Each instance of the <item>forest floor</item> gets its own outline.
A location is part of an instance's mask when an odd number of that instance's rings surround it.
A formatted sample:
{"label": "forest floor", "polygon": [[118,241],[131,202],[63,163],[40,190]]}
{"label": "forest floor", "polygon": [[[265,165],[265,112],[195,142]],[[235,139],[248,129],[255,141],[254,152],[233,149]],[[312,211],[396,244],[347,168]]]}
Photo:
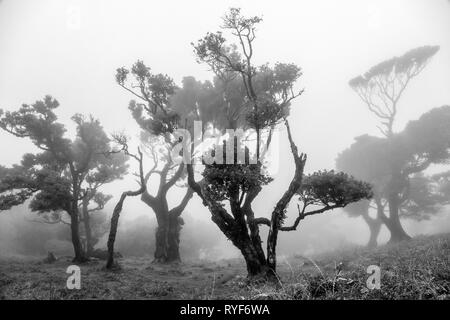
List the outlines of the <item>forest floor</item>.
{"label": "forest floor", "polygon": [[[393,245],[385,245],[372,250],[360,247],[348,248],[311,257],[295,256],[279,260],[278,272],[281,280],[276,284],[267,283],[253,284],[246,283],[246,272],[244,263],[238,259],[213,262],[204,261],[190,262],[168,266],[152,264],[150,257],[142,258],[120,258],[121,269],[113,272],[104,270],[104,261],[92,261],[81,265],[81,290],[70,290],[66,288],[66,281],[69,276],[66,272],[67,267],[72,264],[69,257],[62,257],[52,264],[48,264],[36,259],[14,259],[0,260],[0,299],[450,299],[450,234],[440,235],[414,238],[413,240]],[[369,276],[366,269],[371,265],[379,266],[381,271],[381,289],[368,290],[366,283]]]}

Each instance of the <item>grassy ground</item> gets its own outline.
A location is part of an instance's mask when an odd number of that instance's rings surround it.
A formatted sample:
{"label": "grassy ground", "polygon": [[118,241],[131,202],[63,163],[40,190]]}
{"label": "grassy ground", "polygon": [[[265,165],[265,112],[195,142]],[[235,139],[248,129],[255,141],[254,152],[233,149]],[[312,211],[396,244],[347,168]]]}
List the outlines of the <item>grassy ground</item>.
{"label": "grassy ground", "polygon": [[[245,280],[245,265],[239,260],[227,260],[216,262],[188,262],[178,265],[166,266],[151,264],[151,258],[127,258],[120,260],[122,269],[118,271],[108,272],[103,269],[104,261],[94,261],[81,265],[81,290],[67,290],[66,281],[69,275],[64,272],[71,263],[69,257],[62,257],[55,263],[47,264],[35,259],[16,259],[0,260],[0,299],[450,299],[450,234],[427,237],[420,237],[404,243],[383,246],[373,250],[356,247],[312,257],[295,256],[279,260],[279,269],[280,281],[276,284],[248,284]],[[365,285],[369,276],[366,272],[368,265],[378,265],[381,270],[381,289],[369,290]]]}

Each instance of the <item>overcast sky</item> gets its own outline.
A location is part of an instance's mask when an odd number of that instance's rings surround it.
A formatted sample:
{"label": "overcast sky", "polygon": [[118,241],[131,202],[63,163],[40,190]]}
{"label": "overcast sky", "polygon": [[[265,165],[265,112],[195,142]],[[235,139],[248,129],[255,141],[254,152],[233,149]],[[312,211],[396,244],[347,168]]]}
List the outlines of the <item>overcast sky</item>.
{"label": "overcast sky", "polygon": [[[114,76],[116,67],[129,66],[140,58],[156,72],[167,73],[179,84],[183,76],[191,75],[204,80],[212,77],[206,66],[197,64],[190,43],[202,37],[206,32],[219,30],[220,18],[229,7],[241,7],[244,14],[261,15],[264,20],[257,32],[255,63],[292,62],[302,67],[304,74],[298,85],[305,88],[305,93],[293,103],[291,117],[294,136],[301,151],[308,153],[307,172],[325,168],[332,169],[337,154],[352,143],[354,137],[366,133],[377,135],[376,120],[348,85],[349,80],[379,62],[418,46],[427,45],[440,45],[441,49],[419,77],[413,80],[400,102],[396,130],[401,130],[408,120],[416,118],[429,109],[450,103],[450,3],[446,0],[339,0],[218,1],[206,0],[176,1],[135,1],[89,0],[83,1],[5,0],[0,2],[0,108],[14,110],[22,103],[31,103],[47,94],[54,96],[61,104],[58,113],[62,122],[69,123],[73,113],[90,113],[101,120],[107,132],[123,129],[133,135],[137,132],[137,127],[127,108],[128,102],[132,97],[115,83]],[[292,160],[284,142],[279,147],[279,168],[271,185],[265,188],[255,205],[255,211],[260,214],[268,214],[293,174]],[[32,150],[30,143],[0,132],[1,164],[10,165],[19,161],[23,153]],[[354,226],[358,222],[333,213],[317,218],[316,222],[305,221],[306,231],[309,224],[326,223],[330,228]],[[149,210],[136,199],[132,199],[126,206],[127,215],[148,214]],[[189,212],[203,219],[210,216],[196,198],[188,207]],[[110,186],[106,189],[116,195],[133,184],[133,178]],[[179,199],[177,190],[172,196],[172,200]]]}

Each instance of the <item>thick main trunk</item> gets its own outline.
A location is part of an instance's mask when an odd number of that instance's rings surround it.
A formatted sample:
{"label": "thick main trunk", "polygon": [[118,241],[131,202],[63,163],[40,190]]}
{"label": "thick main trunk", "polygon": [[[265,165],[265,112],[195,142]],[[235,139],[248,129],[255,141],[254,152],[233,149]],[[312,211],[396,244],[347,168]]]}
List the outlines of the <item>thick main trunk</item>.
{"label": "thick main trunk", "polygon": [[167,262],[168,246],[168,238],[169,224],[166,214],[159,214],[159,216],[157,219],[158,225],[156,229],[155,238],[155,243],[154,262],[163,263]]}
{"label": "thick main trunk", "polygon": [[411,237],[406,233],[401,224],[399,216],[399,206],[400,200],[397,194],[391,194],[388,199],[389,209],[389,216],[388,223],[386,224],[391,234],[390,243],[394,243],[402,241],[411,239]]}
{"label": "thick main trunk", "polygon": [[177,262],[181,261],[179,249],[180,237],[180,232],[182,228],[182,219],[177,216],[171,216],[169,213],[166,212],[162,213],[158,213],[157,221],[158,223],[155,236],[155,243],[154,262],[163,263],[168,263]]}
{"label": "thick main trunk", "polygon": [[70,203],[70,207],[68,211],[70,215],[71,219],[71,238],[74,249],[75,256],[72,262],[84,262],[87,260],[84,253],[80,238],[79,229],[79,217],[78,202],[80,191],[78,181],[78,175],[75,170],[72,164],[70,168],[72,176],[72,185],[73,189],[72,198]]}
{"label": "thick main trunk", "polygon": [[86,254],[88,257],[92,255],[93,249],[94,251],[93,244],[92,233],[90,223],[90,217],[87,205],[88,205],[86,200],[84,200],[83,203],[83,222],[85,231],[86,243]]}
{"label": "thick main trunk", "polygon": [[377,239],[380,232],[381,227],[381,223],[380,223],[373,222],[368,224],[370,232],[370,236],[367,245],[368,248],[373,248],[377,247],[378,243],[377,244]]}
{"label": "thick main trunk", "polygon": [[249,279],[250,278],[265,276],[267,271],[267,266],[265,262],[261,263],[260,259],[258,257],[256,252],[252,246],[248,246],[248,247],[241,249],[241,253],[242,253],[246,263],[246,266]]}
{"label": "thick main trunk", "polygon": [[247,274],[248,280],[270,280],[276,278],[275,273],[269,266],[264,254],[261,241],[255,241],[259,238],[259,234],[251,231],[249,236],[246,230],[239,232],[233,233],[229,233],[229,238],[235,246],[239,249],[243,256],[246,263]]}
{"label": "thick main trunk", "polygon": [[182,228],[183,222],[182,218],[178,216],[170,216],[169,219],[168,243],[168,251],[167,249],[168,257],[167,255],[168,262],[177,262],[181,261],[179,246],[180,242],[180,233]]}
{"label": "thick main trunk", "polygon": [[378,205],[377,212],[378,210],[377,217],[375,218],[371,218],[369,214],[368,210],[362,213],[362,216],[369,228],[370,235],[369,238],[367,245],[368,248],[374,248],[378,245],[377,240],[381,227],[382,224],[381,219],[381,215],[384,215],[383,211],[383,207],[382,207],[380,202],[378,200],[377,202],[377,207]]}
{"label": "thick main trunk", "polygon": [[[391,236],[389,243],[395,243],[403,240],[407,240],[412,239],[404,230],[401,224],[399,216],[399,209],[401,204],[400,193],[405,190],[405,186],[407,185],[407,177],[403,176],[401,168],[393,161],[391,164],[391,175],[390,180],[388,186],[388,199],[389,217],[386,222],[386,225],[390,232]],[[391,144],[390,149],[394,148],[394,144]],[[391,154],[394,154],[394,150],[391,150]]]}
{"label": "thick main trunk", "polygon": [[70,215],[71,219],[71,238],[74,249],[75,256],[73,260],[73,262],[84,262],[87,260],[86,259],[81,242],[79,232],[79,225],[78,212],[77,210],[73,210]]}

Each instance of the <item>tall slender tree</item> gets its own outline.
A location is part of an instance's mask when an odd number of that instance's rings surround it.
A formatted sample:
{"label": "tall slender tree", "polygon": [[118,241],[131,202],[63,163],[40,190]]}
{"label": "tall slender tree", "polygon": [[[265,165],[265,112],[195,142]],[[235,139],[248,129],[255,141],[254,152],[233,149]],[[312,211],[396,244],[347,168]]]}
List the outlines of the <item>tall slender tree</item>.
{"label": "tall slender tree", "polygon": [[114,134],[113,139],[120,148],[119,150],[113,150],[108,153],[113,154],[122,153],[138,162],[139,169],[137,174],[139,178],[139,188],[136,190],[128,190],[123,192],[115,206],[111,217],[110,230],[107,242],[107,258],[106,269],[111,270],[119,267],[114,258],[115,253],[114,248],[117,232],[120,215],[123,209],[124,203],[127,197],[134,197],[140,195],[146,191],[146,185],[144,181],[143,155],[139,147],[136,154],[129,152],[129,138],[123,134]]}
{"label": "tall slender tree", "polygon": [[389,218],[388,226],[391,232],[391,239],[394,242],[410,238],[402,227],[399,217],[400,195],[405,185],[405,180],[402,176],[402,171],[393,155],[396,151],[396,147],[394,125],[398,112],[398,103],[410,81],[420,74],[439,49],[439,46],[423,46],[411,50],[399,57],[394,57],[378,64],[373,67],[363,75],[357,76],[348,83],[355,91],[363,101],[371,112],[380,120],[379,130],[386,137],[388,142],[387,146],[391,160],[390,167],[390,176],[388,196]]}

